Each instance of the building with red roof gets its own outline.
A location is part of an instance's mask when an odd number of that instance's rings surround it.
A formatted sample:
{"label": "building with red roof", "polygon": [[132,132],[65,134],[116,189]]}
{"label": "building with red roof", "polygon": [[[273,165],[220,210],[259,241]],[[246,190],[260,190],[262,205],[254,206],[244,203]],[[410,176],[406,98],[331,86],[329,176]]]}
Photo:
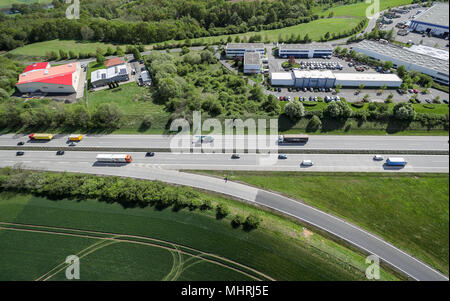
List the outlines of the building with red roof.
{"label": "building with red roof", "polygon": [[43,92],[47,93],[66,94],[75,93],[77,89],[80,78],[81,72],[80,64],[75,62],[68,64],[52,67],[47,63],[37,63],[26,67],[24,71],[19,77],[19,79],[16,85],[17,89],[22,93]]}
{"label": "building with red roof", "polygon": [[108,60],[106,60],[105,64],[107,68],[125,64],[124,60],[120,58],[116,57],[114,58],[112,58]]}

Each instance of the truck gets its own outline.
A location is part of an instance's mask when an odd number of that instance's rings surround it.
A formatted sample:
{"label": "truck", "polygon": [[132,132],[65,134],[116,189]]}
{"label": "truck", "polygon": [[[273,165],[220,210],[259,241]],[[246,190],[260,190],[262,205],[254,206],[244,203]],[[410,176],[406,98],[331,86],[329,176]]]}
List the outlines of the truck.
{"label": "truck", "polygon": [[116,163],[130,163],[132,162],[132,158],[131,155],[127,154],[98,154],[96,158],[97,162]]}
{"label": "truck", "polygon": [[53,137],[53,135],[51,134],[33,133],[29,135],[29,138],[32,140],[51,140]]}
{"label": "truck", "polygon": [[69,141],[81,141],[83,137],[81,134],[73,134],[69,136]]}
{"label": "truck", "polygon": [[279,135],[278,139],[278,143],[280,144],[285,143],[304,143],[308,142],[309,138],[309,136],[305,134],[290,134],[288,135]]}
{"label": "truck", "polygon": [[408,163],[407,162],[404,158],[398,157],[390,157],[386,159],[386,164],[392,166],[404,166]]}

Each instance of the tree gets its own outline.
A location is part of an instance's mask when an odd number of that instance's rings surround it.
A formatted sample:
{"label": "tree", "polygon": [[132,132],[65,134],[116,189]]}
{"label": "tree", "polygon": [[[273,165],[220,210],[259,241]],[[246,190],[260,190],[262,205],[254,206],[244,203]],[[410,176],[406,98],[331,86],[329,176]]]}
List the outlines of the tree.
{"label": "tree", "polygon": [[222,204],[218,204],[216,207],[216,215],[218,219],[220,219],[226,217],[230,212],[229,208],[226,205]]}
{"label": "tree", "polygon": [[341,84],[337,84],[335,88],[336,93],[339,93],[341,88],[342,88],[342,85]]}
{"label": "tree", "polygon": [[395,105],[393,109],[394,117],[400,120],[408,121],[412,121],[414,119],[415,115],[414,107],[411,104],[407,103],[399,103]]}
{"label": "tree", "polygon": [[360,93],[364,88],[364,84],[360,84],[358,90]]}
{"label": "tree", "polygon": [[64,60],[68,58],[68,56],[67,52],[63,51],[65,50],[60,49],[59,52],[59,56],[61,60]]}
{"label": "tree", "polygon": [[117,46],[116,49],[116,55],[119,56],[124,56],[125,54],[123,50],[120,46]]}
{"label": "tree", "polygon": [[305,111],[304,107],[302,103],[298,101],[294,101],[289,103],[285,106],[285,113],[291,120],[296,121],[305,115]]}
{"label": "tree", "polygon": [[406,68],[404,65],[400,65],[397,69],[397,73],[400,78],[404,78],[402,77],[407,73]]}
{"label": "tree", "polygon": [[103,65],[105,62],[105,58],[102,54],[98,53],[96,57],[96,61],[98,65]]}
{"label": "tree", "polygon": [[346,102],[334,102],[328,105],[324,112],[327,115],[331,118],[338,119],[346,119],[350,117],[352,113],[352,109],[348,106]]}
{"label": "tree", "polygon": [[214,63],[216,62],[216,58],[214,56],[210,51],[206,50],[205,50],[200,53],[202,63],[203,62],[207,62],[209,64]]}
{"label": "tree", "polygon": [[277,98],[273,95],[269,95],[267,98],[267,100],[262,103],[261,108],[266,112],[272,115],[279,115],[280,111],[280,106],[279,106]]}
{"label": "tree", "polygon": [[245,220],[243,216],[238,214],[236,214],[233,218],[231,222],[232,226],[234,227],[232,228],[237,228],[242,224],[246,221]]}
{"label": "tree", "polygon": [[132,52],[134,59],[138,60],[142,60],[140,59],[142,58],[140,53],[138,49],[135,47],[133,47],[132,50]]}
{"label": "tree", "polygon": [[188,47],[184,46],[183,46],[181,51],[182,55],[184,55],[190,52],[190,49]]}
{"label": "tree", "polygon": [[250,214],[246,219],[244,223],[244,229],[246,230],[250,230],[255,229],[258,227],[262,220],[260,217],[254,214]]}
{"label": "tree", "polygon": [[392,61],[386,61],[385,63],[384,61],[383,68],[386,70],[390,70],[393,66],[393,65]]}
{"label": "tree", "polygon": [[109,129],[116,128],[119,124],[122,114],[120,110],[115,103],[110,103],[108,104],[104,103],[95,109],[92,115],[92,122],[94,126],[101,128]]}
{"label": "tree", "polygon": [[322,127],[322,122],[318,116],[317,115],[313,115],[309,122],[308,122],[307,126],[307,130],[310,131],[314,132],[318,130]]}
{"label": "tree", "polygon": [[106,54],[108,56],[114,55],[114,51],[111,47],[107,47]]}

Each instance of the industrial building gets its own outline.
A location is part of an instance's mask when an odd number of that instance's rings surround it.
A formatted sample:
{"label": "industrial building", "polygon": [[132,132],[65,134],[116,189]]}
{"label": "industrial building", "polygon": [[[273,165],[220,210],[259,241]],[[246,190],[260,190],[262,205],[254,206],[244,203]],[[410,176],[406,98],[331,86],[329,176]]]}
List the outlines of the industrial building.
{"label": "industrial building", "polygon": [[411,21],[410,30],[412,31],[429,33],[436,36],[449,37],[449,5],[444,3],[437,3],[428,9],[424,11],[418,15]]}
{"label": "industrial building", "polygon": [[293,73],[295,81],[294,86],[304,88],[302,87],[313,88],[330,88],[334,86],[335,79],[335,75],[329,70],[325,71],[304,71],[294,70]]}
{"label": "industrial building", "polygon": [[294,86],[295,82],[295,79],[292,72],[273,72],[270,74],[271,84],[273,86]]}
{"label": "industrial building", "polygon": [[122,59],[118,58],[113,58],[106,61],[105,64],[107,68],[105,69],[101,69],[91,72],[91,83],[94,88],[102,86],[112,82],[121,82],[129,80],[129,73],[127,67],[125,63]]}
{"label": "industrial building", "polygon": [[334,85],[340,85],[343,87],[357,87],[362,84],[367,88],[378,88],[384,86],[384,85],[389,88],[398,88],[402,84],[402,80],[395,74],[371,73],[335,73],[335,81]]}
{"label": "industrial building", "polygon": [[49,63],[38,63],[27,66],[24,71],[19,77],[19,79],[16,85],[17,89],[22,93],[29,93],[40,92],[58,94],[68,94],[75,93],[80,79],[81,71],[80,63],[73,63],[52,67],[51,67]]}
{"label": "industrial building", "polygon": [[256,74],[261,72],[261,59],[259,54],[255,52],[247,52],[244,54],[243,73],[246,74]]}
{"label": "industrial building", "polygon": [[449,61],[418,52],[412,51],[407,48],[400,47],[395,45],[379,43],[374,41],[364,40],[352,47],[356,52],[364,54],[374,59],[382,61],[391,61],[395,68],[402,65],[408,70],[416,70],[430,76],[437,82],[442,84],[449,85]]}
{"label": "industrial building", "polygon": [[283,58],[287,58],[291,56],[298,58],[315,58],[331,56],[333,53],[333,47],[329,45],[314,43],[310,44],[282,44],[278,45],[278,56]]}
{"label": "industrial building", "polygon": [[357,87],[362,84],[366,87],[377,88],[385,85],[390,88],[397,88],[402,84],[402,80],[395,74],[369,73],[334,73],[328,70],[326,71],[305,71],[295,70],[291,72],[273,72],[271,75],[271,86],[288,86],[304,88],[331,88],[340,85],[343,87]]}
{"label": "industrial building", "polygon": [[244,57],[244,54],[248,52],[255,52],[259,54],[261,59],[262,58],[264,57],[265,50],[264,45],[263,43],[228,43],[226,46],[225,50],[226,54],[226,57],[230,58],[239,57]]}

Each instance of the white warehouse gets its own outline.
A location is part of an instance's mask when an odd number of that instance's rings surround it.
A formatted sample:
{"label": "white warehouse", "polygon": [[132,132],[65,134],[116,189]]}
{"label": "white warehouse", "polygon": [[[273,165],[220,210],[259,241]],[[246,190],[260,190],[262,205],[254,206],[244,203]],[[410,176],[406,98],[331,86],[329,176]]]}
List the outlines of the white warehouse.
{"label": "white warehouse", "polygon": [[265,48],[263,43],[228,43],[226,46],[225,50],[226,54],[226,57],[230,58],[239,57],[244,57],[244,54],[248,52],[255,52],[259,54],[261,59],[262,58],[264,57],[265,49],[264,51]]}
{"label": "white warehouse", "polygon": [[254,52],[248,52],[244,54],[243,74],[256,74],[261,72],[261,59],[259,54]]}
{"label": "white warehouse", "polygon": [[306,71],[294,70],[293,72],[295,80],[294,87],[320,88],[330,88],[334,86],[335,79],[335,75],[329,70],[325,71]]}
{"label": "white warehouse", "polygon": [[333,52],[333,47],[329,45],[314,43],[310,44],[282,44],[278,46],[278,56],[283,58],[287,58],[291,56],[298,58],[314,58],[331,56]]}
{"label": "white warehouse", "polygon": [[270,74],[271,84],[273,86],[294,86],[295,80],[295,79],[292,72],[273,72]]}
{"label": "white warehouse", "polygon": [[437,3],[417,16],[411,21],[410,30],[414,31],[421,32],[429,33],[436,36],[449,37],[449,5],[444,3]]}
{"label": "white warehouse", "polygon": [[339,85],[339,84],[343,87],[357,87],[362,84],[366,87],[375,88],[381,87],[385,85],[389,88],[398,88],[402,84],[402,80],[395,74],[369,73],[335,73],[335,85]]}
{"label": "white warehouse", "polygon": [[441,59],[421,53],[408,50],[409,49],[389,44],[382,44],[374,41],[364,40],[352,47],[356,52],[364,54],[374,59],[385,61],[391,61],[396,69],[399,65],[402,65],[408,70],[416,70],[430,76],[437,82],[447,85],[449,85],[449,61]]}

